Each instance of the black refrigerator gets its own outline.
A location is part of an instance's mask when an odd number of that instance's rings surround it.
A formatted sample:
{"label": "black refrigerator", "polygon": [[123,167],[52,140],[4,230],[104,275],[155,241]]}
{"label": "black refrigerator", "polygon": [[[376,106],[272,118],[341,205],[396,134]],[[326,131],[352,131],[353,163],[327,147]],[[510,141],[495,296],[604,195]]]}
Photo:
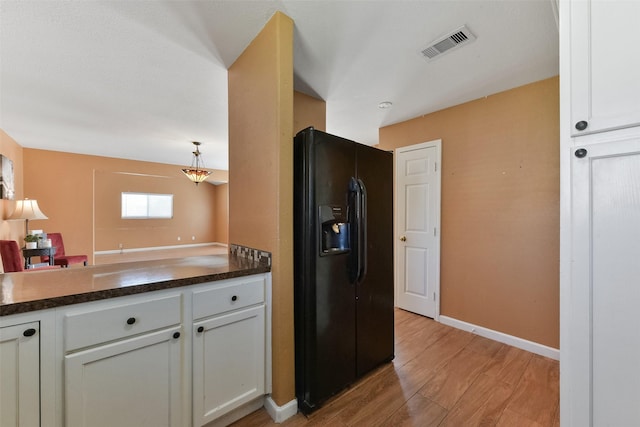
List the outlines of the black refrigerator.
{"label": "black refrigerator", "polygon": [[299,410],[305,414],[312,412],[331,396],[339,392],[376,367],[394,358],[393,217],[393,157],[390,153],[307,127],[294,137],[294,294],[296,393]]}

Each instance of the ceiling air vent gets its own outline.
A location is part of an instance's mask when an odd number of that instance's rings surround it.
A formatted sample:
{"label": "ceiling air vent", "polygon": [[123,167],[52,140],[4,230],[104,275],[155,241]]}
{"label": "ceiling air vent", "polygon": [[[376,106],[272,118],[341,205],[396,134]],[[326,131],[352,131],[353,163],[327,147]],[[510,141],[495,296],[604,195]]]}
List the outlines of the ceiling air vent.
{"label": "ceiling air vent", "polygon": [[425,48],[421,49],[421,54],[428,62],[440,56],[444,53],[474,41],[476,38],[466,26],[463,26],[450,33],[428,44]]}

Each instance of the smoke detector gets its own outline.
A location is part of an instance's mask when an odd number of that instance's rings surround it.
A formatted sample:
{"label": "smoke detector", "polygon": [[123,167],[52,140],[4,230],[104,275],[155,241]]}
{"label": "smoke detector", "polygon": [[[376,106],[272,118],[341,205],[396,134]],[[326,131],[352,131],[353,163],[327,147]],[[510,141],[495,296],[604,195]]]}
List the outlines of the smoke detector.
{"label": "smoke detector", "polygon": [[476,38],[466,26],[463,26],[439,38],[425,46],[420,52],[424,59],[428,61],[431,61],[445,53],[454,50],[475,40]]}

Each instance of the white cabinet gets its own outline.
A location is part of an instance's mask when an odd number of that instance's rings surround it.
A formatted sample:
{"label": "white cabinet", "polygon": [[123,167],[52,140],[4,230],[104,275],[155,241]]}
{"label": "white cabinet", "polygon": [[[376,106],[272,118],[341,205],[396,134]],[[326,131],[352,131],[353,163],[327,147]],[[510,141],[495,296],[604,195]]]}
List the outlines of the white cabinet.
{"label": "white cabinet", "polygon": [[28,427],[40,425],[40,366],[39,321],[29,323],[0,327],[0,427]]}
{"label": "white cabinet", "polygon": [[55,318],[53,310],[44,310],[35,312],[0,316],[0,427],[28,427],[32,426],[51,427],[59,425],[56,411],[55,386],[56,367],[54,358],[56,345]]}
{"label": "white cabinet", "polygon": [[152,293],[144,296],[119,298],[105,302],[86,304],[65,313],[64,318],[65,339],[64,378],[65,426],[70,427],[109,427],[113,426],[150,427],[182,427],[182,343],[183,339],[181,326],[182,296],[174,293],[158,296]]}
{"label": "white cabinet", "polygon": [[0,427],[184,427],[208,424],[226,425],[262,406],[265,394],[271,391],[270,324],[269,320],[270,274],[255,275],[60,307],[52,309],[0,317]]}
{"label": "white cabinet", "polygon": [[193,410],[194,426],[202,426],[264,395],[266,390],[265,282],[263,276],[242,281],[233,281],[225,285],[208,287],[193,291],[193,314],[194,318],[193,331]]}
{"label": "white cabinet", "polygon": [[[640,305],[640,105],[640,59],[632,53],[640,41],[640,33],[635,29],[640,10],[640,1],[625,1],[576,0],[560,2],[561,180],[560,346],[561,354],[560,387],[561,421],[562,427],[603,426],[640,426],[640,363],[640,337],[637,326],[637,312]],[[586,121],[589,125],[581,132],[575,126],[578,121]]]}
{"label": "white cabinet", "polygon": [[637,315],[640,299],[640,137],[572,149],[572,250],[571,281],[572,315],[571,324],[585,326],[573,330],[568,343],[571,357],[566,366],[572,374],[572,407],[565,409],[574,416],[570,425],[617,426],[640,425],[640,407],[637,402],[640,395],[640,340]]}
{"label": "white cabinet", "polygon": [[640,80],[639,76],[640,58],[636,53],[640,44],[640,33],[637,29],[638,19],[640,15],[640,1],[630,1],[576,0],[561,6],[561,14],[569,15],[562,19],[563,36],[569,37],[570,51],[563,56],[561,51],[561,60],[570,59],[570,92],[571,110],[569,115],[571,122],[571,131],[574,136],[640,125]]}
{"label": "white cabinet", "polygon": [[265,394],[264,321],[264,307],[260,306],[194,323],[196,333],[193,344],[193,386],[194,426],[201,426]]}
{"label": "white cabinet", "polygon": [[180,326],[131,338],[91,348],[87,350],[65,356],[65,384],[66,426],[107,427],[119,426],[142,427],[158,427],[162,426],[181,427],[181,361]]}

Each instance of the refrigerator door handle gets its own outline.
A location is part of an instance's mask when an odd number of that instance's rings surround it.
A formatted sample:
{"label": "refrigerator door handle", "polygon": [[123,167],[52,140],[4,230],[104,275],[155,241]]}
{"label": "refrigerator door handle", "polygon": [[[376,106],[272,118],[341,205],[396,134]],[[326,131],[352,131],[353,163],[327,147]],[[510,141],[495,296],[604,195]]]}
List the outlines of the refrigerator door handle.
{"label": "refrigerator door handle", "polygon": [[360,218],[361,210],[360,206],[361,200],[361,190],[358,182],[355,177],[351,177],[349,185],[349,211],[348,215],[350,223],[351,234],[350,241],[351,252],[349,262],[349,278],[351,283],[354,284],[358,282],[360,273]]}
{"label": "refrigerator door handle", "polygon": [[364,182],[360,179],[358,179],[358,209],[359,213],[358,230],[358,282],[363,280],[367,273],[367,204],[367,191]]}

